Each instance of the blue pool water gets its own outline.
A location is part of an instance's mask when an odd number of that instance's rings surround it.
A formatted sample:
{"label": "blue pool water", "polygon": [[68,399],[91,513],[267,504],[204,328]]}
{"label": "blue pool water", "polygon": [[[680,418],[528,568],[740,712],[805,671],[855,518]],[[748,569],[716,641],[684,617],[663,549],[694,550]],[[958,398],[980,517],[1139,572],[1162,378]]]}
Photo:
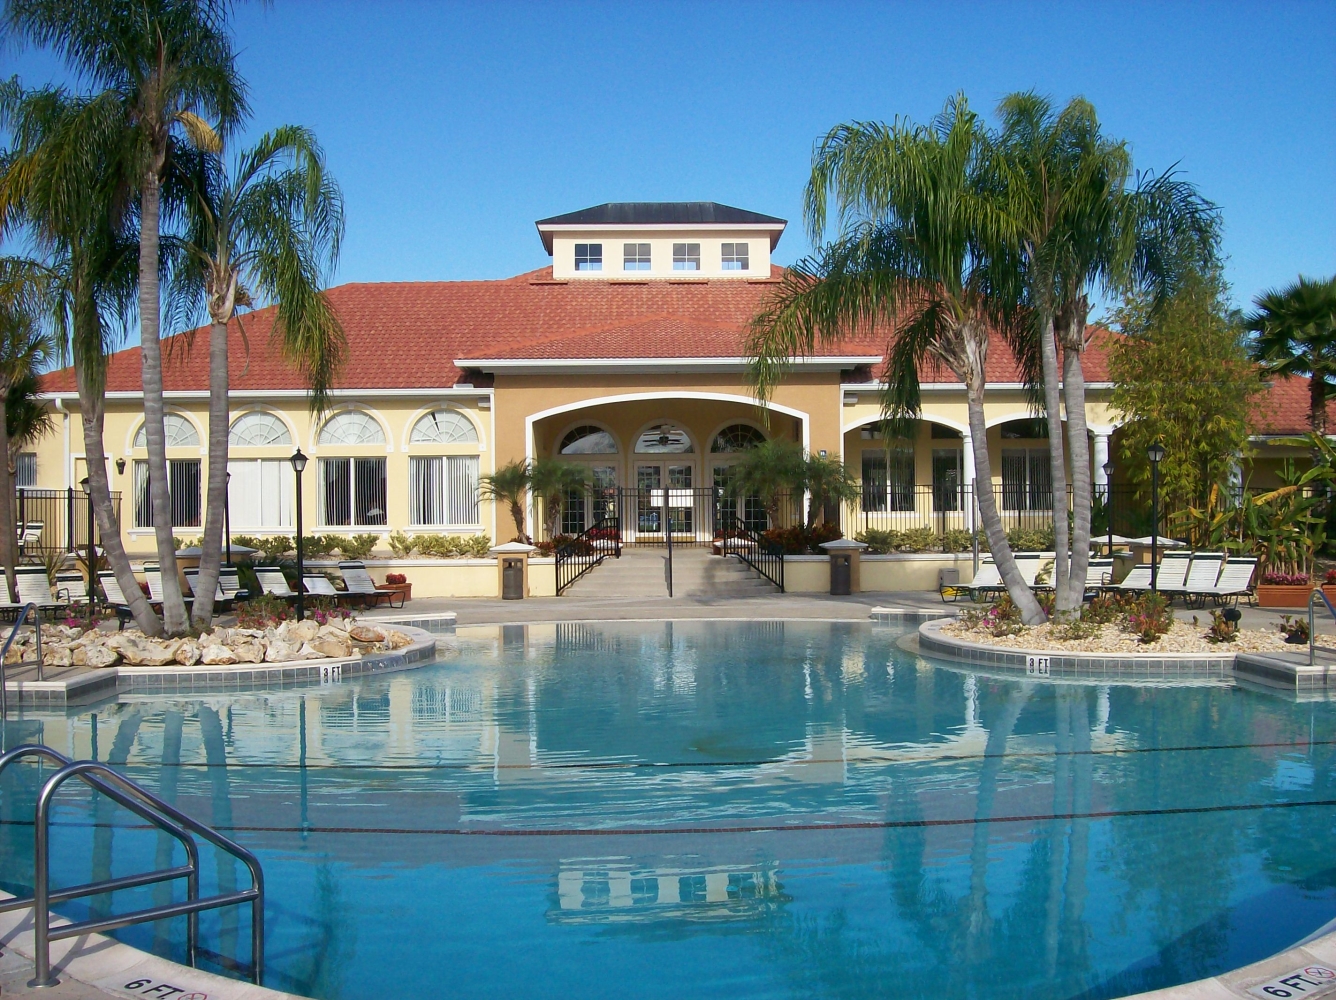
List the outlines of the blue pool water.
{"label": "blue pool water", "polygon": [[[28,713],[9,733],[122,766],[136,780],[228,831],[262,857],[268,883],[268,985],[321,998],[437,997],[606,998],[1109,998],[1215,974],[1292,944],[1336,916],[1336,709],[1218,682],[1179,687],[1030,682],[927,661],[899,647],[900,629],[825,623],[633,623],[459,630],[456,650],[428,668],[304,689],[196,696],[150,695],[66,713]],[[155,834],[70,786],[54,832],[57,882],[128,873],[172,856]],[[29,883],[33,768],[6,777],[0,798],[0,882],[15,892]],[[203,920],[205,946],[246,960],[247,916],[228,913]],[[182,920],[119,932],[125,940],[180,958]],[[242,872],[208,857],[204,890],[242,881]],[[118,894],[116,909],[167,898],[151,888]]]}

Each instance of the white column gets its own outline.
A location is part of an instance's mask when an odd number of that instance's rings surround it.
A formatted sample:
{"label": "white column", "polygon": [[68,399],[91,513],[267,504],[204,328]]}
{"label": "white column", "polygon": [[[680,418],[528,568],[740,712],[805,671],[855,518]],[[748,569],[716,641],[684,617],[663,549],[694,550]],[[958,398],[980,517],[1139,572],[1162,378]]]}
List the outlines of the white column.
{"label": "white column", "polygon": [[1097,495],[1108,496],[1109,479],[1104,470],[1104,466],[1109,460],[1109,434],[1094,433],[1093,460],[1093,480]]}

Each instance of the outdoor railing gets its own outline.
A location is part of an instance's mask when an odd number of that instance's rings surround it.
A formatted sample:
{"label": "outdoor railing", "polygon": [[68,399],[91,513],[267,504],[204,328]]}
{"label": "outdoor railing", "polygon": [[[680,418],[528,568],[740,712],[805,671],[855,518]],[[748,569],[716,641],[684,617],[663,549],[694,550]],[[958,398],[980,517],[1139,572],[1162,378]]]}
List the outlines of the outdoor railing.
{"label": "outdoor railing", "polygon": [[[20,559],[26,562],[42,562],[48,554],[86,550],[89,543],[90,498],[79,488],[56,489],[18,488],[15,492],[13,506]],[[121,505],[121,493],[111,492],[112,507],[119,521]]]}
{"label": "outdoor railing", "polygon": [[576,581],[599,564],[608,556],[621,557],[621,532],[619,518],[612,517],[598,520],[591,526],[558,546],[554,552],[558,597]]}
{"label": "outdoor railing", "polygon": [[739,519],[730,516],[724,521],[719,545],[724,555],[735,555],[743,562],[784,592],[784,556],[782,546],[769,541],[763,536],[748,528]]}

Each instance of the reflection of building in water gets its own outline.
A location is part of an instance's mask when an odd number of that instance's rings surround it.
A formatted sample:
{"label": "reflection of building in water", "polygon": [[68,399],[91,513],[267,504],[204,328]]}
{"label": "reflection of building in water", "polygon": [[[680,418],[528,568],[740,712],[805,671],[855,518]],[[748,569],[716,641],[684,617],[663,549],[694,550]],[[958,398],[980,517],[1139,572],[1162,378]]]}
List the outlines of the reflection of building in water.
{"label": "reflection of building in water", "polygon": [[682,867],[640,867],[622,860],[591,859],[564,863],[558,874],[557,907],[548,910],[548,919],[560,923],[678,919],[743,919],[759,916],[790,899],[783,892],[775,863],[769,862],[748,866]]}

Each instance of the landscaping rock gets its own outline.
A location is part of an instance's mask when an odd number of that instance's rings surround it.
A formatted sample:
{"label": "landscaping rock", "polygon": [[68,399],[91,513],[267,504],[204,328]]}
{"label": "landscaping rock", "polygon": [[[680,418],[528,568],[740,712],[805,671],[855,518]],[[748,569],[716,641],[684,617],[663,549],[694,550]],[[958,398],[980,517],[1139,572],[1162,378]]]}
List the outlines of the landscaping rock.
{"label": "landscaping rock", "polygon": [[213,644],[202,647],[200,660],[203,664],[214,665],[233,664],[238,662],[236,654],[226,647],[220,644]]}
{"label": "landscaping rock", "polygon": [[282,623],[277,630],[279,638],[283,641],[296,644],[308,642],[318,635],[319,627],[318,623],[309,619],[299,621],[287,621]]}
{"label": "landscaping rock", "polygon": [[386,629],[384,642],[391,649],[398,649],[410,645],[412,641],[410,637],[403,633],[396,630]]}
{"label": "landscaping rock", "polygon": [[334,634],[322,634],[311,640],[306,646],[324,657],[337,658],[348,657],[352,655],[352,643],[345,637],[341,638]]}
{"label": "landscaping rock", "polygon": [[275,638],[268,643],[268,647],[264,654],[264,661],[269,662],[281,662],[296,659],[300,648],[298,644],[285,641],[279,638]]}
{"label": "landscaping rock", "polygon": [[199,662],[201,654],[200,646],[194,639],[184,639],[178,646],[175,652],[175,659],[177,663],[186,666],[191,666]]}
{"label": "landscaping rock", "polygon": [[236,656],[237,662],[250,663],[260,663],[266,660],[266,644],[261,640],[253,639],[246,641],[236,642],[230,647]]}
{"label": "landscaping rock", "polygon": [[104,668],[113,666],[120,662],[120,656],[116,651],[101,644],[87,645],[82,652],[87,666],[95,668]]}
{"label": "landscaping rock", "polygon": [[362,624],[356,624],[349,629],[349,634],[352,640],[361,643],[376,643],[385,641],[386,636],[384,631],[378,627]]}
{"label": "landscaping rock", "polygon": [[48,666],[71,666],[73,662],[73,652],[68,644],[52,642],[43,646],[43,665]]}

